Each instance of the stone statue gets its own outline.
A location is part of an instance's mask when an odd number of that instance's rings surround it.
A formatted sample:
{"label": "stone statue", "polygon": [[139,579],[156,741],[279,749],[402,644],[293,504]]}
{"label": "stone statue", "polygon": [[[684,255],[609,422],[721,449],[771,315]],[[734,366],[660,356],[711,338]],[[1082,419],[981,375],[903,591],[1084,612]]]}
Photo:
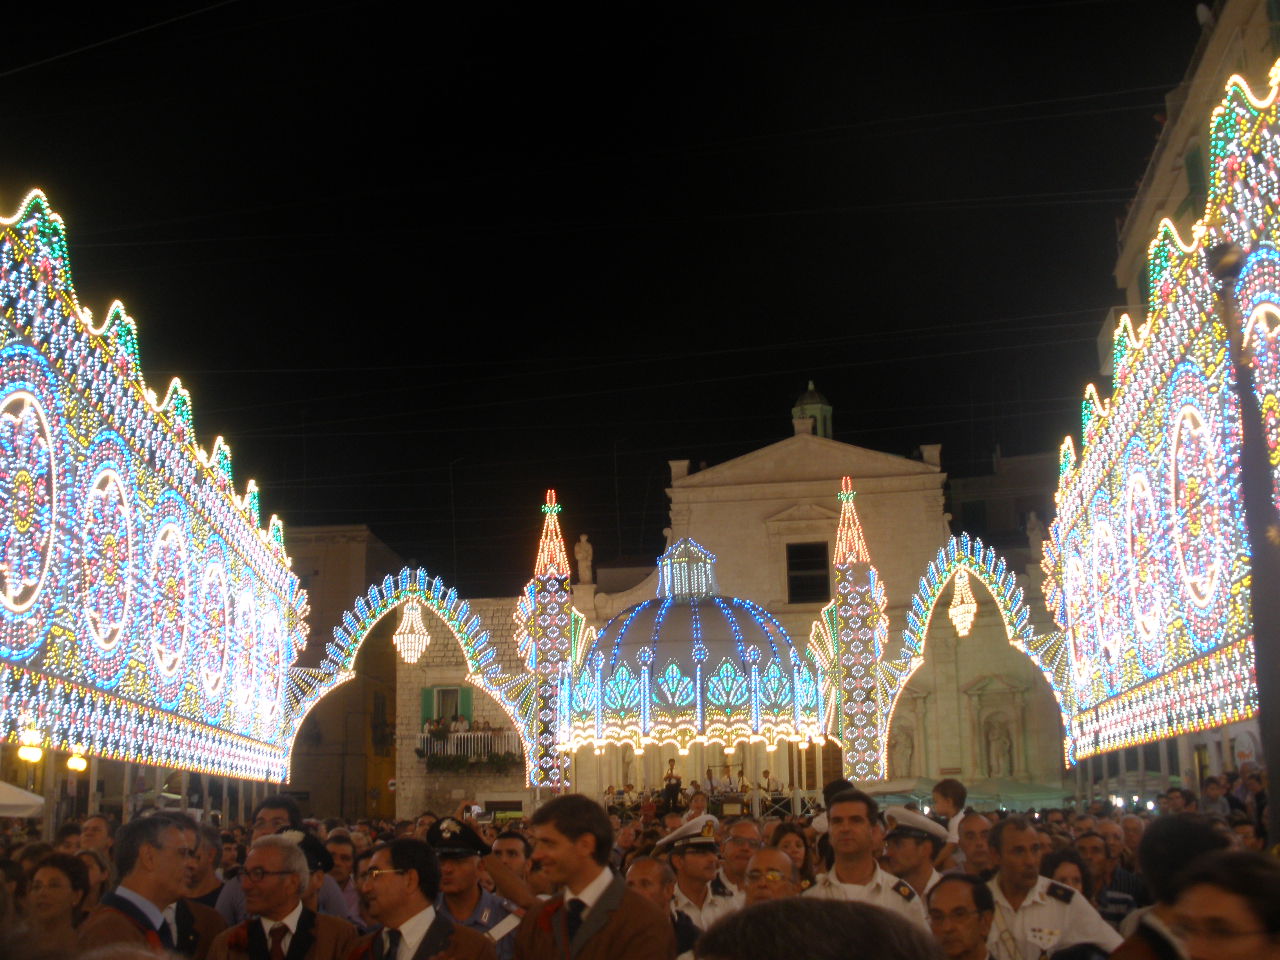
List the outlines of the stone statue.
{"label": "stone statue", "polygon": [[993,778],[1010,776],[1012,744],[1007,723],[1002,718],[989,720],[986,726],[986,735],[988,754],[988,775]]}
{"label": "stone statue", "polygon": [[578,583],[583,584],[593,584],[592,566],[593,552],[593,547],[589,542],[587,534],[580,534],[579,540],[574,546],[574,552],[578,568]]}
{"label": "stone statue", "polygon": [[1036,513],[1032,510],[1028,515],[1026,523],[1026,530],[1029,548],[1033,558],[1038,561],[1043,557],[1043,543],[1048,537],[1048,532]]}
{"label": "stone statue", "polygon": [[914,751],[914,740],[912,731],[908,728],[895,728],[890,740],[889,749],[891,768],[890,775],[897,777],[909,777],[912,773],[912,763]]}

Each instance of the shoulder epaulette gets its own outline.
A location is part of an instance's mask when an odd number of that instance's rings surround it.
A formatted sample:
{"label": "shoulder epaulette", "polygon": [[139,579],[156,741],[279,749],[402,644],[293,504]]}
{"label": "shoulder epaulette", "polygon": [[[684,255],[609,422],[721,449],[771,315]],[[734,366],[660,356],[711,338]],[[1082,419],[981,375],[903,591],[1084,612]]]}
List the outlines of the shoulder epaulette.
{"label": "shoulder epaulette", "polygon": [[1074,889],[1058,882],[1050,881],[1046,889],[1047,895],[1064,903],[1070,903],[1076,894]]}
{"label": "shoulder epaulette", "polygon": [[915,891],[904,880],[898,880],[891,888],[905,899],[909,901],[915,899],[916,895]]}

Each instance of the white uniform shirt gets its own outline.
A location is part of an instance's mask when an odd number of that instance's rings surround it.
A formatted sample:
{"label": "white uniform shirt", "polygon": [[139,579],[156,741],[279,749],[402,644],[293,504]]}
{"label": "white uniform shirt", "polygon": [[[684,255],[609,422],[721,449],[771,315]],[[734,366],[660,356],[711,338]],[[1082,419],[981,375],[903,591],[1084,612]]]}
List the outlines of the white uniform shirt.
{"label": "white uniform shirt", "polygon": [[881,869],[878,863],[869,882],[863,885],[841,883],[836,877],[834,869],[818,876],[813,886],[804,891],[803,895],[827,899],[864,902],[890,910],[928,929],[927,913],[922,900],[905,882]]}
{"label": "white uniform shirt", "polygon": [[996,904],[995,916],[988,939],[988,947],[996,960],[1037,960],[1063,948],[1082,943],[1094,943],[1109,955],[1123,942],[1121,936],[1108,925],[1082,895],[1073,889],[1041,876],[1015,913],[1000,887],[997,877],[988,882]]}
{"label": "white uniform shirt", "polygon": [[698,928],[705,931],[717,920],[737,910],[740,905],[731,898],[720,897],[711,893],[708,885],[707,897],[701,907],[696,905],[677,884],[674,891],[673,902],[674,908],[687,914]]}

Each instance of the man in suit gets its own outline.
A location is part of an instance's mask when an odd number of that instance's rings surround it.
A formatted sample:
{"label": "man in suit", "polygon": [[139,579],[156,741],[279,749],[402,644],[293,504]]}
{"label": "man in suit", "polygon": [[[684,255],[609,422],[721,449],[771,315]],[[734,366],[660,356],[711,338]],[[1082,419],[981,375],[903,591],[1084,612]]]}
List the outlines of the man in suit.
{"label": "man in suit", "polygon": [[451,921],[436,911],[434,905],[440,892],[441,869],[436,854],[425,841],[405,837],[376,847],[362,877],[362,891],[370,917],[382,927],[363,939],[355,957],[361,960],[427,960],[442,955],[454,960],[497,960],[494,942],[486,936]]}
{"label": "man in suit", "polygon": [[195,852],[176,822],[163,814],[134,820],[118,829],[114,840],[116,868],[121,880],[115,891],[105,894],[80,927],[79,940],[82,949],[120,943],[148,947],[157,952],[161,949],[174,950],[176,943],[175,932],[165,918],[163,911],[186,893],[186,865]]}
{"label": "man in suit", "polygon": [[563,888],[557,896],[527,913],[517,932],[515,960],[671,960],[675,957],[675,937],[669,920],[657,906],[633,890],[628,890],[623,879],[612,874],[607,865],[613,842],[612,827],[605,809],[586,796],[571,794],[555,798],[536,810],[531,820],[534,843],[533,859],[553,883]]}
{"label": "man in suit", "polygon": [[300,847],[288,837],[270,834],[254,841],[241,874],[247,909],[252,917],[224,931],[216,937],[209,951],[208,960],[346,960],[359,938],[353,925],[340,918],[317,914],[302,904],[302,894],[311,879],[311,871]]}
{"label": "man in suit", "polygon": [[[184,874],[186,887],[184,895],[165,909],[164,917],[174,935],[175,952],[199,960],[205,960],[213,940],[226,928],[226,923],[214,908],[191,895],[198,887],[202,868],[209,863],[207,846],[208,840],[204,837],[201,827],[190,817],[181,813],[168,813],[164,815],[172,820],[182,833],[186,846],[194,852],[187,860]],[[219,840],[215,831],[214,839]]]}

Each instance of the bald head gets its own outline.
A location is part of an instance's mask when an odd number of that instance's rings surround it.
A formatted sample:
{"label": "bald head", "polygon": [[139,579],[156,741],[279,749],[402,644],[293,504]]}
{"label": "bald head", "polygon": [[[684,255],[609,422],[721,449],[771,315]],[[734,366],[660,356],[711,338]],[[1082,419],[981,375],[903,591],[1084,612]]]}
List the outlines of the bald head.
{"label": "bald head", "polygon": [[666,913],[675,889],[676,878],[670,867],[661,861],[648,856],[635,858],[628,870],[626,876],[627,887],[648,899]]}

